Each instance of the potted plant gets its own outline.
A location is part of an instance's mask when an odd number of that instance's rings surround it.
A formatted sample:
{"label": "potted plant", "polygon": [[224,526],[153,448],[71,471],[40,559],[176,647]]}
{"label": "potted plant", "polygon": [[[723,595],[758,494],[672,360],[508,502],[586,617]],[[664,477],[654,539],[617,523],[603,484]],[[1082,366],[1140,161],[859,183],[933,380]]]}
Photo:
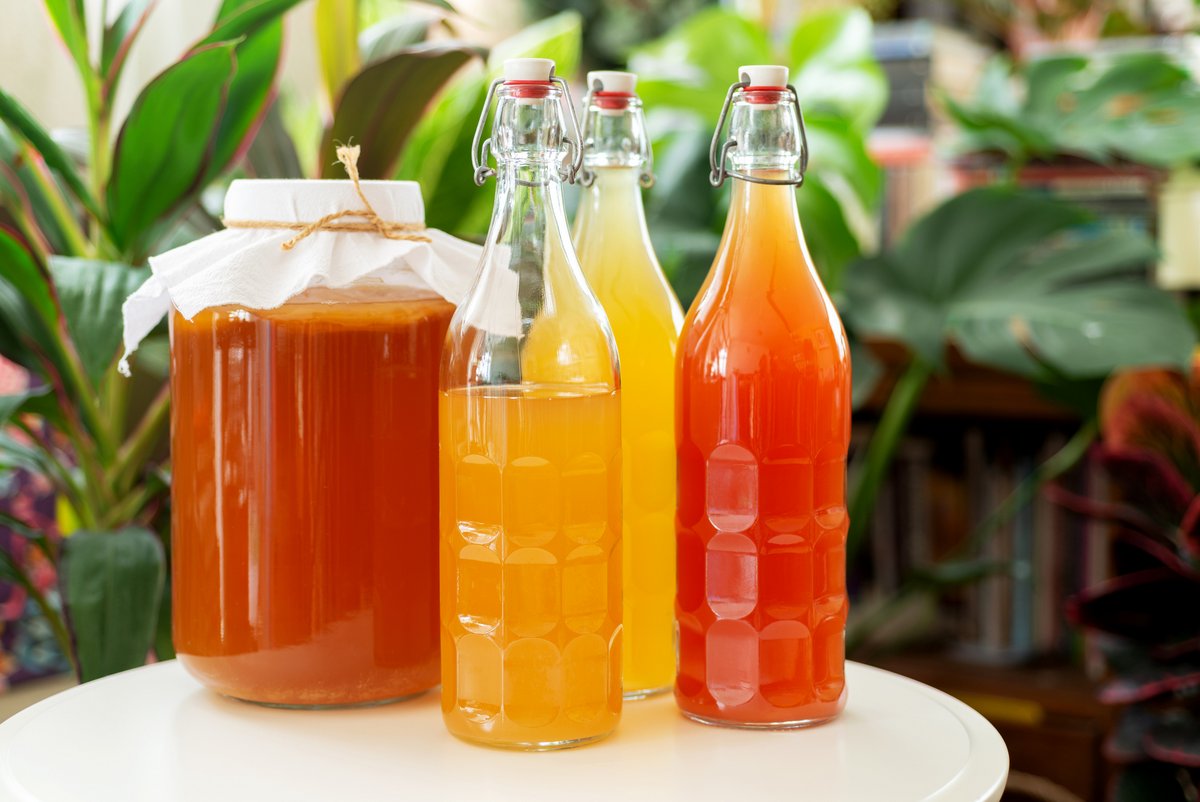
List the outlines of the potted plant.
{"label": "potted plant", "polygon": [[1111,675],[1100,691],[1101,701],[1122,707],[1119,724],[1105,745],[1105,755],[1120,768],[1112,791],[1115,802],[1193,800],[1200,786],[1200,712],[1195,691],[1200,687],[1200,626],[1192,612],[1200,599],[1200,360],[1193,359],[1187,371],[1135,370],[1117,374],[1104,386],[1099,413],[1101,439],[1092,452],[1114,488],[1114,498],[1083,497],[1054,484],[1048,490],[1054,500],[1073,511],[1109,523],[1115,542],[1116,577],[1082,593],[1070,605],[1071,618],[1096,636]]}

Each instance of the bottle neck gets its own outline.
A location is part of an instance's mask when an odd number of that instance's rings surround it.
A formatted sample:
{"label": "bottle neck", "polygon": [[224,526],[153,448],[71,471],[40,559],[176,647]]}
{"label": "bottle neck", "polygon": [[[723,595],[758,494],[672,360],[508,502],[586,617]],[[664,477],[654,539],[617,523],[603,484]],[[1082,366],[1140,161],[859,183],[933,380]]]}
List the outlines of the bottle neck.
{"label": "bottle neck", "polygon": [[748,89],[734,95],[730,111],[729,137],[720,151],[714,150],[716,161],[712,166],[716,170],[725,168],[725,157],[732,175],[761,177],[770,173],[771,180],[799,185],[807,162],[807,145],[798,105],[791,90],[765,89]]}
{"label": "bottle neck", "polygon": [[583,126],[584,146],[584,166],[589,172],[601,167],[628,167],[642,169],[649,173],[650,147],[640,100],[634,95],[615,95],[603,93],[592,96],[585,114]]}

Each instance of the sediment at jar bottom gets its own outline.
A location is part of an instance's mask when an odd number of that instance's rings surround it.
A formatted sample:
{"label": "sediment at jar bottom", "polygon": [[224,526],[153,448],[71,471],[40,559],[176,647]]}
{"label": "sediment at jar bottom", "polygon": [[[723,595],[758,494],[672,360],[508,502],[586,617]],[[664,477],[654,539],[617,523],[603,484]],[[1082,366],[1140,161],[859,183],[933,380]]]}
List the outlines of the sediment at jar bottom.
{"label": "sediment at jar bottom", "polygon": [[172,317],[172,561],[174,634],[181,661],[202,682],[220,693],[246,700],[279,705],[318,706],[370,703],[406,697],[432,688],[438,680],[437,589],[437,377],[441,348],[453,307],[439,298],[400,300],[384,292],[341,294],[324,290],[272,311],[213,308],[188,321],[177,313]]}
{"label": "sediment at jar bottom", "polygon": [[577,745],[603,737],[615,729],[621,710],[621,600],[622,580],[619,394],[610,388],[537,387],[482,387],[443,393],[441,422],[442,456],[442,706],[447,729],[460,738],[489,745],[525,749],[546,749]]}

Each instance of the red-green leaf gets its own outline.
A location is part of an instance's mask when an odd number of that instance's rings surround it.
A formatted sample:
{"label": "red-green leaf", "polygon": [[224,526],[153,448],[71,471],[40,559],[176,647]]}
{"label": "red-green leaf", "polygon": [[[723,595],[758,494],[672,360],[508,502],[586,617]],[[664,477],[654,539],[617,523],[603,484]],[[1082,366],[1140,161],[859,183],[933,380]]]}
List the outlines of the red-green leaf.
{"label": "red-green leaf", "polygon": [[245,153],[262,122],[271,100],[280,62],[283,39],[283,22],[276,20],[244,39],[236,48],[237,69],[230,83],[228,95],[219,124],[209,165],[202,183],[208,184]]}
{"label": "red-green leaf", "polygon": [[158,0],[129,0],[113,23],[104,32],[101,51],[100,72],[104,79],[104,92],[107,97],[111,97],[114,93],[129,52],[134,42],[146,23]]}
{"label": "red-green leaf", "polygon": [[350,81],[340,97],[332,125],[325,133],[319,163],[322,172],[331,171],[336,164],[335,143],[353,141],[363,147],[359,167],[364,178],[390,178],[406,141],[429,103],[447,81],[478,52],[473,49],[457,45],[422,45],[402,51],[367,67]]}
{"label": "red-green leaf", "polygon": [[86,74],[90,69],[85,13],[82,0],[44,0],[45,7],[81,74]]}
{"label": "red-green leaf", "polygon": [[252,35],[266,26],[276,22],[281,15],[300,2],[300,0],[226,0],[218,13],[216,23],[211,32],[198,43],[197,47],[221,42],[225,42]]}
{"label": "red-green leaf", "polygon": [[80,177],[71,159],[53,139],[50,135],[16,99],[0,89],[0,119],[34,148],[50,168],[56,172],[85,207],[96,216],[100,216],[99,206]]}
{"label": "red-green leaf", "polygon": [[209,160],[212,145],[224,107],[227,90],[235,68],[234,45],[228,42],[198,49],[160,74],[140,93],[118,137],[108,195],[111,234],[118,247],[136,252],[152,225],[200,188]]}
{"label": "red-green leaf", "polygon": [[358,40],[359,28],[359,3],[355,0],[317,0],[314,11],[316,25],[317,45],[322,83],[329,109],[334,106],[347,82],[359,71],[361,60]]}

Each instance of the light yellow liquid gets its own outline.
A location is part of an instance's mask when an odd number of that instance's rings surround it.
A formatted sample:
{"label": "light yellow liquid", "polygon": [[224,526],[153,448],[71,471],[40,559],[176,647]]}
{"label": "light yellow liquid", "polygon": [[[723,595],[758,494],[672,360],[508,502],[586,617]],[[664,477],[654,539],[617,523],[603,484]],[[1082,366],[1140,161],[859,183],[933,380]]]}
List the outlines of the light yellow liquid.
{"label": "light yellow liquid", "polygon": [[573,745],[604,737],[616,727],[621,707],[621,518],[619,393],[609,386],[551,385],[511,385],[443,391],[440,411],[442,704],[445,723],[452,733],[467,740],[514,748],[543,749]]}
{"label": "light yellow liquid", "polygon": [[674,357],[683,311],[663,275],[646,234],[636,167],[596,167],[596,181],[583,193],[573,236],[583,271],[608,316],[620,356],[624,506],[624,685],[626,698],[635,698],[671,688],[675,671],[673,607],[675,586],[675,531]]}

